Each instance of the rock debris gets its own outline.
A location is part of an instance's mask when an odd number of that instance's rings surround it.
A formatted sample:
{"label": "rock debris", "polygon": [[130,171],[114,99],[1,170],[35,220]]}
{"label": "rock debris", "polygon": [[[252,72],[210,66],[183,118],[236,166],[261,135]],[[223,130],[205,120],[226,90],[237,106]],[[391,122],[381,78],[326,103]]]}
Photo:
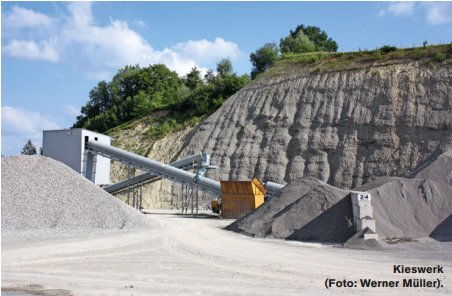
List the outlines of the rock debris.
{"label": "rock debris", "polygon": [[77,231],[107,229],[132,229],[152,227],[153,223],[151,219],[138,211],[120,201],[62,163],[47,157],[39,156],[16,155],[2,158],[1,163],[1,194],[1,221],[2,233],[22,231],[33,231],[37,232],[49,230],[64,231]]}

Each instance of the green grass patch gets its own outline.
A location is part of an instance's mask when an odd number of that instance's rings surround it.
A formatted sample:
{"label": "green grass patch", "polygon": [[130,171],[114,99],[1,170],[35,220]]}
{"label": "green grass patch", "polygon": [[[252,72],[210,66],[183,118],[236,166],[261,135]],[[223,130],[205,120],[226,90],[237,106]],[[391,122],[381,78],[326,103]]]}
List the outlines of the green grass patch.
{"label": "green grass patch", "polygon": [[436,61],[441,62],[445,61],[447,57],[448,56],[444,53],[438,52],[435,56]]}
{"label": "green grass patch", "polygon": [[417,60],[427,64],[431,61],[438,62],[440,61],[450,63],[448,57],[452,56],[452,44],[447,44],[443,45],[431,45],[424,47],[409,48],[399,49],[394,46],[386,45],[378,49],[370,51],[368,50],[360,50],[356,52],[339,52],[327,53],[329,52],[296,54],[292,53],[284,53],[271,69],[262,74],[262,77],[271,77],[281,75],[291,74],[302,71],[311,72],[330,71],[358,70],[365,69],[378,65],[394,65],[402,63],[412,60]]}

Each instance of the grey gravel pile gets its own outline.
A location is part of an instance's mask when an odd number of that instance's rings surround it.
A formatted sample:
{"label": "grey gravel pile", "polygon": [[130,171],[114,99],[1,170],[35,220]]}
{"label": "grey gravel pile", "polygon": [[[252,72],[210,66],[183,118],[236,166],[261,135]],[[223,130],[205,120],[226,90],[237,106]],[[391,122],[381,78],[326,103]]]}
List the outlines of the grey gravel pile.
{"label": "grey gravel pile", "polygon": [[[276,195],[257,209],[228,226],[228,230],[258,237],[266,237],[304,241],[333,242],[347,242],[354,234],[348,221],[352,218],[352,210],[350,193],[312,178],[302,178],[289,183]],[[371,192],[374,215],[376,223],[376,231],[381,239],[398,237],[403,238],[431,237],[441,241],[452,241],[452,186],[447,184],[424,179],[409,179],[392,177],[378,179],[354,190]],[[344,246],[356,248],[382,248],[380,244],[373,242],[363,242],[360,236],[355,236]]]}
{"label": "grey gravel pile", "polygon": [[229,225],[226,229],[258,237],[266,237],[304,241],[335,242],[344,242],[353,235],[353,227],[349,226],[347,219],[353,219],[352,207],[348,192],[313,178],[301,178],[293,181],[284,187],[280,192],[251,213]]}
{"label": "grey gravel pile", "polygon": [[445,151],[438,156],[434,156],[407,176],[408,178],[427,179],[431,180],[436,182],[450,184],[448,185],[452,186],[452,149],[450,149]]}
{"label": "grey gravel pile", "polygon": [[36,155],[34,156],[19,155],[1,158],[1,181],[1,221],[2,233],[8,232],[53,230],[62,231],[77,231],[107,229],[132,229],[153,227],[153,222],[146,216],[115,198],[62,163],[46,157]]}
{"label": "grey gravel pile", "polygon": [[356,191],[365,191],[371,193],[377,232],[381,238],[392,238],[396,237],[401,238],[407,237],[408,238],[425,237],[429,236],[438,240],[452,240],[452,186],[446,184],[424,179],[409,179],[393,177],[381,178],[357,188]]}

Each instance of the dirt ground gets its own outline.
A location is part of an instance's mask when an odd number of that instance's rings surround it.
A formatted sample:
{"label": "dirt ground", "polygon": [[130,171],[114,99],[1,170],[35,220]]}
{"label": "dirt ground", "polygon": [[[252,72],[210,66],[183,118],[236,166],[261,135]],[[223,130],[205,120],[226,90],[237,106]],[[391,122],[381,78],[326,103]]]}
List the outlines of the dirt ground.
{"label": "dirt ground", "polygon": [[[161,225],[148,230],[91,232],[87,234],[64,234],[46,238],[31,237],[18,239],[8,235],[2,235],[2,295],[224,295],[334,295],[338,294],[353,295],[393,294],[402,295],[452,295],[452,242],[440,243],[430,239],[391,245],[389,250],[374,251],[345,249],[325,244],[253,238],[223,230],[232,221],[215,218],[204,214],[199,217],[182,216],[175,212],[165,211],[153,211],[149,216]],[[425,274],[393,274],[394,265],[443,267],[443,273]],[[403,287],[403,279],[425,279],[429,281],[441,281],[440,289],[424,287]],[[378,281],[399,281],[398,287],[362,287],[361,280],[367,279]],[[348,280],[354,287],[338,287],[334,284],[327,290],[325,283],[327,279]]]}

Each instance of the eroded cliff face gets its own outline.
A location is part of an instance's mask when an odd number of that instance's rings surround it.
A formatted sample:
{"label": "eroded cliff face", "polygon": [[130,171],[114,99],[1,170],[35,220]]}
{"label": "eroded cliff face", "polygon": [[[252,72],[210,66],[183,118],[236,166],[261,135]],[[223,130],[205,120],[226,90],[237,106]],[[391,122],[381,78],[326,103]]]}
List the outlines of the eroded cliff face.
{"label": "eroded cliff face", "polygon": [[[434,67],[422,65],[417,62],[408,62],[395,65],[369,65],[357,70],[332,71],[317,73],[313,71],[292,71],[292,74],[261,78],[250,84],[228,99],[220,109],[197,126],[170,135],[148,147],[146,156],[167,163],[200,152],[211,154],[213,164],[219,165],[220,169],[207,172],[206,176],[216,180],[250,180],[257,176],[262,182],[271,181],[284,184],[301,177],[313,177],[343,189],[350,189],[380,177],[389,176],[405,176],[431,157],[452,146],[452,65],[448,63]],[[180,208],[182,199],[182,189],[180,185],[165,180],[143,187],[143,208]],[[122,171],[119,180],[126,178],[126,170],[117,168],[111,172]],[[213,198],[201,194],[201,206]],[[129,146],[139,141],[131,139]],[[122,139],[133,136],[125,134]],[[142,132],[137,126],[138,135]]]}
{"label": "eroded cliff face", "polygon": [[198,152],[210,153],[220,168],[215,175],[225,180],[251,180],[254,176],[265,182],[269,180],[285,184],[299,177],[313,177],[343,189],[350,189],[382,176],[404,176],[413,170],[430,156],[452,143],[452,67],[450,63],[435,67],[423,66],[416,62],[385,66],[371,66],[358,70],[317,73],[299,73],[260,79],[247,86],[226,101],[223,106],[203,123],[184,150],[182,157]]}
{"label": "eroded cliff face", "polygon": [[[162,139],[158,140],[151,140],[145,135],[150,126],[150,123],[139,123],[131,127],[112,134],[115,139],[114,143],[117,147],[158,161],[164,163],[169,163],[178,159],[182,150],[184,149],[195,132],[197,124],[182,129],[176,132],[172,132]],[[142,204],[142,208],[173,208],[178,207],[179,193],[181,190],[171,192],[172,188],[172,182],[168,180],[162,180],[152,183],[146,183],[141,187],[143,197]],[[111,166],[111,182],[114,183],[127,179],[128,173],[131,178],[135,175],[138,175],[145,172],[136,170],[118,162],[112,161]],[[128,198],[127,188],[113,194],[126,203]],[[151,118],[166,114],[166,112],[156,112]],[[130,204],[132,201],[132,191],[129,191]],[[138,153],[141,149],[142,153]]]}

